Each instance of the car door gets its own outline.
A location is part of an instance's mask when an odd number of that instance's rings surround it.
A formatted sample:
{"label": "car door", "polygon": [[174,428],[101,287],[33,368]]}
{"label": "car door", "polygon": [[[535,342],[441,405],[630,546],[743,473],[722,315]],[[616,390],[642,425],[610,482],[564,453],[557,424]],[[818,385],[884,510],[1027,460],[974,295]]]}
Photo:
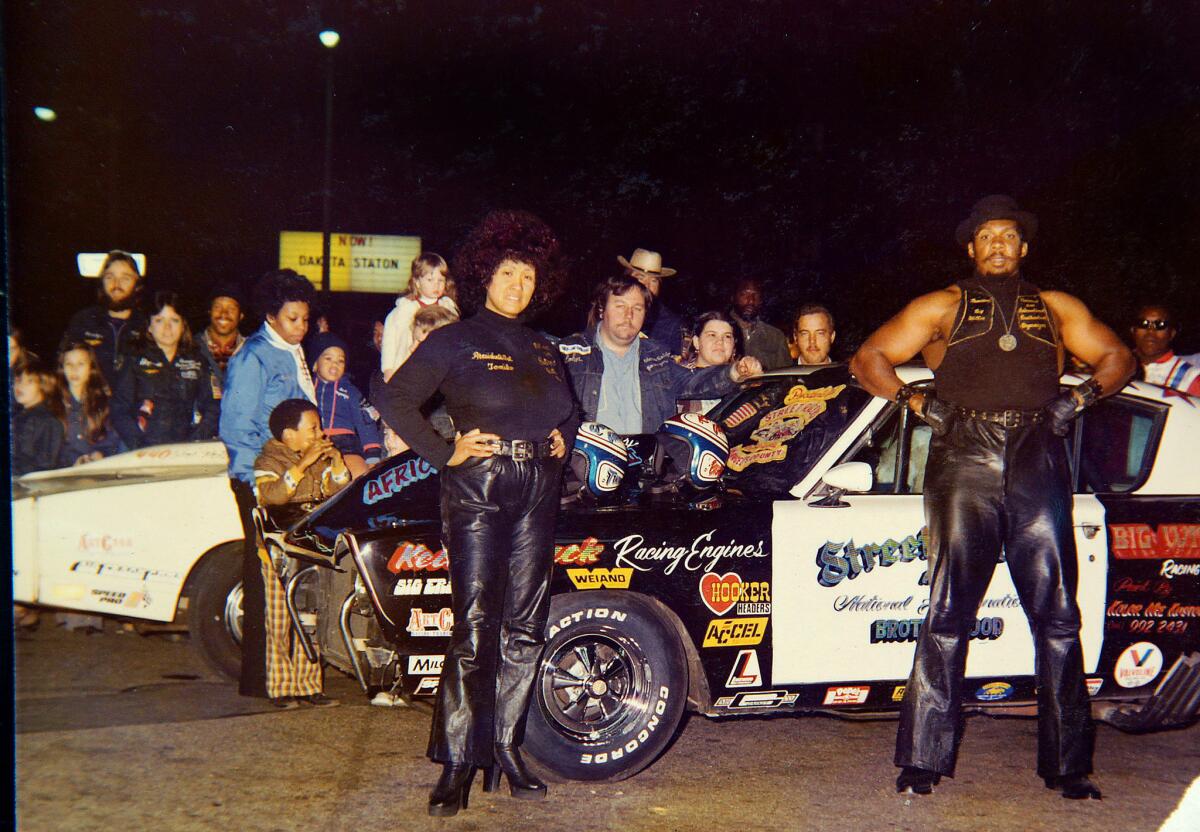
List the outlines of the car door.
{"label": "car door", "polygon": [[[828,460],[828,465],[850,461],[868,462],[875,475],[870,493],[844,495],[838,502],[810,498],[776,503],[773,521],[773,685],[839,681],[896,680],[906,678],[911,668],[914,645],[928,605],[928,553],[921,491],[930,436],[929,427],[895,406],[888,406],[848,450]],[[973,631],[965,675],[975,678],[1032,675],[1034,663],[1030,631],[1006,565],[999,562],[980,608]],[[1106,562],[1103,507],[1093,495],[1075,495],[1074,524],[1080,570],[1079,601],[1083,617],[1082,637],[1086,670],[1095,670],[1103,634]]]}

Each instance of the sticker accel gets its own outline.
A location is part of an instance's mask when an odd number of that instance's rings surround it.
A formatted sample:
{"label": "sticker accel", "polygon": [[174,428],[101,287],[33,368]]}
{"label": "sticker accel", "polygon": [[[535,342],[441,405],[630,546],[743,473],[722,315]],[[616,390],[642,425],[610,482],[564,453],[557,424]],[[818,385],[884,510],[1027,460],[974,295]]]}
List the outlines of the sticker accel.
{"label": "sticker accel", "polygon": [[1143,686],[1154,681],[1161,671],[1163,663],[1162,651],[1155,645],[1148,642],[1139,642],[1126,648],[1119,656],[1114,667],[1114,679],[1122,688],[1133,688]]}
{"label": "sticker accel", "polygon": [[765,617],[754,617],[750,618],[716,619],[708,624],[702,644],[703,648],[737,646],[752,646],[760,643],[765,635],[766,627],[769,619]]}
{"label": "sticker accel", "polygon": [[759,687],[762,683],[761,672],[756,649],[748,649],[739,651],[726,683],[726,688]]}

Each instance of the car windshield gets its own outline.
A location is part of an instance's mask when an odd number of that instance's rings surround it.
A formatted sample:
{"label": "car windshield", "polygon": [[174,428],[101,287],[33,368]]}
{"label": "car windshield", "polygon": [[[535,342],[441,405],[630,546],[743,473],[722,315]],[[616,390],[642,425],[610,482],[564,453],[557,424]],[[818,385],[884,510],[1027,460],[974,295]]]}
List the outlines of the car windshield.
{"label": "car windshield", "polygon": [[805,475],[872,397],[854,383],[844,367],[833,367],[801,375],[771,376],[749,382],[737,393],[727,398],[708,414],[724,427],[730,443],[730,454],[725,481],[727,487],[782,498]]}

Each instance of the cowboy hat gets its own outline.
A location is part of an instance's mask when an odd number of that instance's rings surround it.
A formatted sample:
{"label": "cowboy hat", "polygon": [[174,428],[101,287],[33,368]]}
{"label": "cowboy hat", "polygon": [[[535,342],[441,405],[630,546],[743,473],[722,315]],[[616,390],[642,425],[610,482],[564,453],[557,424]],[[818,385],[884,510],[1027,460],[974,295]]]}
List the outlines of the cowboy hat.
{"label": "cowboy hat", "polygon": [[627,261],[622,255],[617,257],[618,262],[625,268],[638,273],[660,277],[667,277],[675,274],[677,270],[663,267],[661,253],[638,248]]}
{"label": "cowboy hat", "polygon": [[969,216],[958,224],[955,236],[959,245],[964,246],[973,241],[974,234],[980,225],[992,220],[1002,219],[1015,221],[1020,228],[1022,237],[1025,242],[1032,241],[1036,235],[1038,224],[1037,217],[1033,214],[1019,209],[1016,201],[1011,196],[997,194],[984,197],[975,203]]}

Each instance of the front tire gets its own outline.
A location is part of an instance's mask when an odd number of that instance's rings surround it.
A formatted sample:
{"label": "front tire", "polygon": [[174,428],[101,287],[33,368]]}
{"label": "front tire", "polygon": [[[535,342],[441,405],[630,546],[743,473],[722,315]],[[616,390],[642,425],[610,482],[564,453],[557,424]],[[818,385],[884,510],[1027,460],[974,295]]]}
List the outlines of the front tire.
{"label": "front tire", "polygon": [[242,545],[238,543],[216,549],[203,560],[193,578],[193,585],[189,592],[188,626],[193,645],[208,664],[219,673],[235,680],[240,679],[242,656],[241,646],[242,622]]}
{"label": "front tire", "polygon": [[684,651],[676,631],[651,602],[637,594],[589,591],[557,596],[552,600],[548,626],[548,639],[539,670],[529,715],[524,749],[544,766],[566,779],[618,781],[632,776],[648,766],[668,745],[678,727],[687,698],[688,678]]}

